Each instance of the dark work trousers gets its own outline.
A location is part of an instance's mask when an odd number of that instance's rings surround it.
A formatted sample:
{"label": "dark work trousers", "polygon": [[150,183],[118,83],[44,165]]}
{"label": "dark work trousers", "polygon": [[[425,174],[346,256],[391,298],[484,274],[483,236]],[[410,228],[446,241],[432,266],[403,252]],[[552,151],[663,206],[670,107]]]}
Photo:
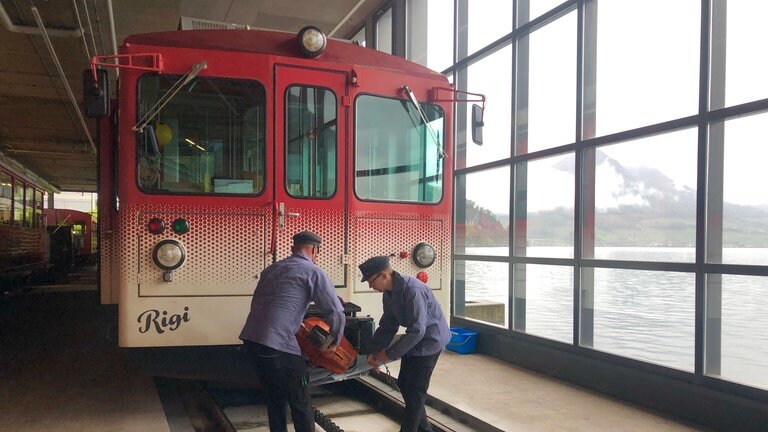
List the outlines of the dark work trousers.
{"label": "dark work trousers", "polygon": [[307,361],[301,356],[283,352],[260,344],[245,341],[246,353],[255,361],[258,375],[266,394],[270,432],[287,432],[287,414],[286,409],[290,407],[295,432],[315,432],[314,414],[309,393],[308,384]]}
{"label": "dark work trousers", "polygon": [[440,354],[436,354],[427,356],[410,356],[402,357],[398,378],[398,382],[405,404],[405,417],[400,432],[412,432],[431,431],[432,429],[428,421],[425,408],[425,403],[430,380]]}

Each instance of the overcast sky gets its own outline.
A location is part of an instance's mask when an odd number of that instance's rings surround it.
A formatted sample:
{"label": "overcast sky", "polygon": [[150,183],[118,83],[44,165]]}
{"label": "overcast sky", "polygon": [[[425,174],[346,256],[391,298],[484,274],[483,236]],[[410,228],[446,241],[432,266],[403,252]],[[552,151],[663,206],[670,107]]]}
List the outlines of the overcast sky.
{"label": "overcast sky", "polygon": [[[696,114],[698,109],[698,87],[700,20],[700,0],[646,0],[642,5],[616,0],[600,0],[597,60],[597,135],[603,135]],[[530,39],[531,59],[530,99],[528,113],[529,147],[533,150],[570,143],[575,129],[576,51],[576,16],[573,12],[532,34]],[[768,29],[760,20],[768,14],[768,2],[761,0],[730,0],[728,6],[726,106],[768,97],[768,60],[753,49],[758,41],[768,40]],[[727,202],[749,205],[768,205],[768,194],[756,193],[755,184],[768,184],[766,165],[768,146],[762,144],[768,137],[768,115],[758,115],[730,121],[726,124],[725,198]],[[678,189],[696,187],[696,156],[697,132],[694,128],[644,139],[631,144],[609,146],[600,149],[624,165],[654,167],[673,180]],[[490,56],[480,64],[470,82],[488,97],[484,147],[470,148],[468,160],[471,165],[507,157],[511,138],[509,131],[510,103],[508,86],[511,52],[507,49]],[[550,158],[529,171],[529,188],[528,200],[529,212],[573,204],[573,192],[564,189],[566,184],[573,186],[574,177],[554,168],[560,158]],[[470,30],[470,48],[475,49],[508,33],[510,24],[506,11],[502,8],[492,13],[469,13],[469,27],[488,29],[487,35]],[[497,213],[508,213],[508,205],[486,181],[468,181],[468,198]],[[599,191],[613,190],[614,184],[597,185]],[[512,3],[494,0],[498,5]]]}

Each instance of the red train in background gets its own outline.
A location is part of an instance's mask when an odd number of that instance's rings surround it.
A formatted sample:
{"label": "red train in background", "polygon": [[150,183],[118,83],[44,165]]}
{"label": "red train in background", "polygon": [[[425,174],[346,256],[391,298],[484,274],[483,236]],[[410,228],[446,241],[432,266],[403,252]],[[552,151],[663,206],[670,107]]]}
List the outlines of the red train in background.
{"label": "red train in background", "polygon": [[70,209],[43,209],[47,194],[59,192],[58,190],[14,160],[0,153],[0,293],[11,293],[25,286],[49,282],[57,282],[75,266],[95,264],[97,256],[97,227],[96,218],[88,213]]}
{"label": "red train in background", "polygon": [[64,265],[91,265],[96,263],[97,255],[97,218],[89,213],[71,209],[53,209],[43,209],[43,214],[52,243],[51,252],[51,262],[58,262]]}
{"label": "red train in background", "polygon": [[49,241],[42,213],[45,193],[50,191],[42,180],[36,180],[32,174],[24,174],[26,170],[21,166],[0,154],[0,292],[6,292],[36,277],[44,275],[51,267],[50,260]]}

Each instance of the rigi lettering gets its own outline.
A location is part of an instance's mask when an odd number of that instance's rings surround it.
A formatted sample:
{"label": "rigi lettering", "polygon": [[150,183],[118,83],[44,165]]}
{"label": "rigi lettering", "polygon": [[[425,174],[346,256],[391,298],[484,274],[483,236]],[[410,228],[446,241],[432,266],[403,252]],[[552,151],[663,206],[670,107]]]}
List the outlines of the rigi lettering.
{"label": "rigi lettering", "polygon": [[165,310],[162,311],[155,309],[146,310],[139,315],[137,321],[140,325],[139,330],[140,333],[146,333],[153,329],[159,334],[163,334],[166,330],[171,331],[177,330],[183,322],[190,322],[189,312],[189,308],[185,306],[184,308],[184,312],[180,314],[169,314],[169,312]]}

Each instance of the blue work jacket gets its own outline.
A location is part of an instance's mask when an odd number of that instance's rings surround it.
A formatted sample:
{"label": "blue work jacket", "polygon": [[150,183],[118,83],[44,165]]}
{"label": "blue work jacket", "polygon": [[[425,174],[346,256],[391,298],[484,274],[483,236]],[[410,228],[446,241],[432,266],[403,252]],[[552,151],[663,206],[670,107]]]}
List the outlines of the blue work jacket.
{"label": "blue work jacket", "polygon": [[301,356],[301,351],[295,336],[299,329],[310,303],[314,301],[324,320],[329,324],[335,343],[339,342],[343,334],[345,323],[344,309],[336,293],[332,282],[325,272],[312,262],[308,256],[299,252],[269,266],[262,272],[252,298],[251,309],[240,336],[240,340],[246,340],[268,346],[276,350]]}
{"label": "blue work jacket", "polygon": [[438,353],[447,345],[451,337],[450,330],[439,303],[433,292],[427,285],[415,278],[392,271],[393,289],[382,294],[383,313],[373,339],[374,353],[388,346],[401,326],[406,328],[405,334],[385,350],[388,359],[396,360],[404,356],[426,356]]}

